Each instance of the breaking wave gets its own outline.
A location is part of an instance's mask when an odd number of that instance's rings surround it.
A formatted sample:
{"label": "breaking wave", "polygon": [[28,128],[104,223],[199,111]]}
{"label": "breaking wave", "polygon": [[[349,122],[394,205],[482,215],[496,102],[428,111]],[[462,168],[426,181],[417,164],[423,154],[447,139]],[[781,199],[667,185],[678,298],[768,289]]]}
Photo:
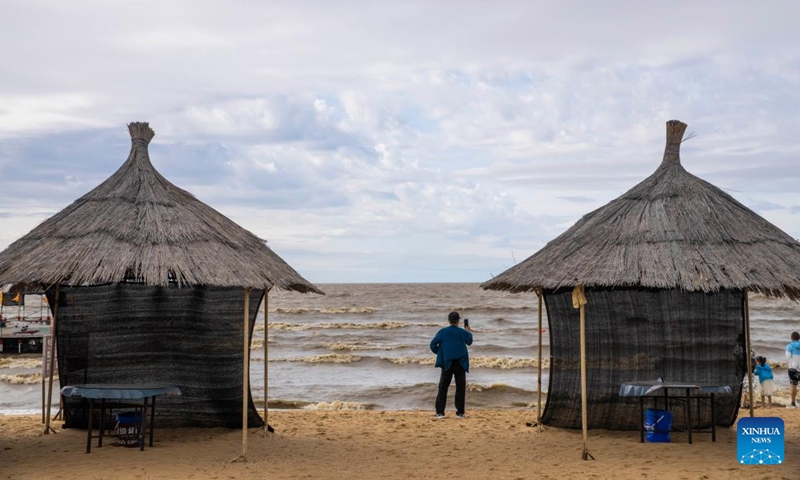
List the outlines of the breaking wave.
{"label": "breaking wave", "polygon": [[299,331],[317,329],[395,329],[416,326],[441,326],[438,324],[425,324],[391,321],[375,323],[355,323],[351,322],[333,323],[307,324],[298,324],[281,322],[269,323],[269,330]]}
{"label": "breaking wave", "polygon": [[329,353],[331,354],[326,354],[314,356],[298,357],[274,359],[270,359],[270,362],[292,362],[315,363],[353,363],[359,361],[362,357],[352,355],[335,353]]}
{"label": "breaking wave", "polygon": [[280,308],[270,309],[269,312],[272,313],[297,314],[303,314],[308,313],[312,311],[312,309],[300,307],[294,308]]}
{"label": "breaking wave", "polygon": [[41,358],[0,358],[0,368],[42,368],[42,362]]}
{"label": "breaking wave", "polygon": [[491,392],[512,393],[510,392],[519,393],[535,393],[528,390],[517,387],[515,387],[502,383],[498,383],[486,385],[475,383],[467,383],[466,390],[472,392]]}
{"label": "breaking wave", "polygon": [[[538,366],[538,360],[534,358],[487,357],[478,356],[470,359],[470,368],[482,368],[505,369],[530,368]],[[386,360],[399,365],[414,364],[427,365],[431,365],[435,364],[435,357],[430,356],[424,357],[381,357],[382,360]],[[549,359],[543,359],[543,367],[549,367]]]}
{"label": "breaking wave", "polygon": [[[20,374],[8,374],[0,375],[0,382],[3,382],[14,385],[27,385],[40,383],[42,380],[42,373],[22,373]],[[54,376],[54,380],[58,378],[57,376]]]}
{"label": "breaking wave", "polygon": [[338,342],[332,343],[324,342],[320,345],[333,351],[355,351],[378,350],[386,351],[407,348],[405,345],[381,346],[358,341],[360,342]]}
{"label": "breaking wave", "polygon": [[282,308],[269,309],[270,313],[291,314],[298,314],[298,315],[311,313],[332,314],[366,314],[373,313],[379,309],[372,307],[359,306],[355,307],[335,307],[319,308],[315,309],[302,307]]}
{"label": "breaking wave", "polygon": [[319,313],[328,314],[347,314],[351,313],[362,314],[372,313],[376,311],[376,309],[372,307],[338,307],[334,308],[325,308],[317,310]]}
{"label": "breaking wave", "polygon": [[416,364],[423,365],[433,365],[436,359],[432,355],[427,357],[379,357],[382,359],[398,365]]}

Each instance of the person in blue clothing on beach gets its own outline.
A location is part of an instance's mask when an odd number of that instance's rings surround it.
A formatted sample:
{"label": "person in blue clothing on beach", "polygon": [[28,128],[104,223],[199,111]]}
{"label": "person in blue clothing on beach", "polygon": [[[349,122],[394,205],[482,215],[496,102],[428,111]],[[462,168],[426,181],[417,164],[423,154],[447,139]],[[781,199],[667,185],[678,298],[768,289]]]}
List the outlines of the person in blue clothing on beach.
{"label": "person in blue clothing on beach", "polygon": [[800,382],[800,333],[796,331],[791,333],[791,341],[786,348],[786,355],[788,359],[788,373],[791,385],[791,404],[787,407],[792,408],[797,408],[796,400],[797,394],[797,387]]}
{"label": "person in blue clothing on beach", "polygon": [[457,418],[464,418],[465,410],[466,374],[469,370],[469,363],[468,346],[472,344],[473,338],[470,328],[465,318],[465,328],[460,328],[460,314],[454,311],[449,313],[448,318],[449,326],[439,330],[430,344],[431,351],[437,355],[435,366],[442,369],[440,378],[435,406],[437,419],[444,418],[447,392],[454,376],[456,384],[455,403]]}
{"label": "person in blue clothing on beach", "polygon": [[761,356],[757,357],[758,364],[755,369],[754,374],[758,377],[761,388],[761,407],[764,408],[766,406],[765,401],[765,396],[769,401],[769,408],[772,408],[772,395],[775,393],[776,389],[773,378],[773,372],[765,357]]}

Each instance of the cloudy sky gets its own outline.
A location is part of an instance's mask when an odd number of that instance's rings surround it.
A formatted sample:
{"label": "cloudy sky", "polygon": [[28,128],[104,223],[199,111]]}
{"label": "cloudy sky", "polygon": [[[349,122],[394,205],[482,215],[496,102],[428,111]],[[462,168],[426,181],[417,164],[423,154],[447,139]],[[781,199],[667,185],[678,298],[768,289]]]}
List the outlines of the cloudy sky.
{"label": "cloudy sky", "polygon": [[800,232],[800,1],[493,1],[148,1],[122,2],[5,0],[0,18],[0,250],[103,181],[126,160],[130,146],[126,123],[147,120],[156,132],[150,152],[154,166],[170,180],[267,241],[272,248],[311,282],[483,282],[533,253],[585,214],[620,195],[656,169],[663,155],[665,122],[677,117],[697,136],[682,145],[682,163],[689,171],[717,185],[797,239]]}

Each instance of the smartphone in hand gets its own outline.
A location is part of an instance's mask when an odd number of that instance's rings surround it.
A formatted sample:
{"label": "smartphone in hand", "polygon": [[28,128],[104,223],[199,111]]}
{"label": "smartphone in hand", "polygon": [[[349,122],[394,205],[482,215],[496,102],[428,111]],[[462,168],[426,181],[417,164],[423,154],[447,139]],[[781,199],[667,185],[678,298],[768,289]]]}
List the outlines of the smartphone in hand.
{"label": "smartphone in hand", "polygon": [[464,326],[465,328],[469,328],[469,320],[468,318],[464,318]]}

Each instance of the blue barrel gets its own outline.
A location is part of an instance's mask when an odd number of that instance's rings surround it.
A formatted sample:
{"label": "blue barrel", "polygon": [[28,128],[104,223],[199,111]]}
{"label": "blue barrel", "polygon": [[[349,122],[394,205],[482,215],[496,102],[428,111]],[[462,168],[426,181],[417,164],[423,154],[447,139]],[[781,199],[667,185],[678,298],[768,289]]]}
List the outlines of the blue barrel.
{"label": "blue barrel", "polygon": [[129,447],[137,447],[139,444],[139,433],[141,422],[141,413],[137,411],[130,412],[121,412],[116,414],[116,433],[119,445]]}
{"label": "blue barrel", "polygon": [[670,442],[670,436],[673,414],[667,410],[652,409],[648,408],[645,412],[644,426],[646,434],[646,441],[650,443],[666,443]]}

